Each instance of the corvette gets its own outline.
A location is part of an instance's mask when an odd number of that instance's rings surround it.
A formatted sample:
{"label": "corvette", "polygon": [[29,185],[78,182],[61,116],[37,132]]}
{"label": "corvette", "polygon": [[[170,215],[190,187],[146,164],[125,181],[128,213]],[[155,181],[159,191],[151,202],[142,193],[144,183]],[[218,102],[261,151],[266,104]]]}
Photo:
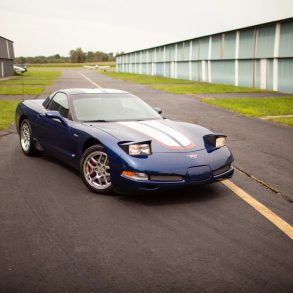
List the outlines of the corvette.
{"label": "corvette", "polygon": [[160,108],[153,108],[136,96],[124,91],[109,89],[76,89],[59,90],[53,93],[45,100],[26,100],[17,106],[15,118],[22,151],[29,156],[35,155],[39,152],[45,152],[79,170],[82,180],[90,190],[100,194],[108,194],[114,191],[125,194],[134,193],[159,191],[179,187],[211,183],[231,177],[234,172],[232,154],[226,145],[226,136],[214,133],[198,125],[170,120],[162,117]]}

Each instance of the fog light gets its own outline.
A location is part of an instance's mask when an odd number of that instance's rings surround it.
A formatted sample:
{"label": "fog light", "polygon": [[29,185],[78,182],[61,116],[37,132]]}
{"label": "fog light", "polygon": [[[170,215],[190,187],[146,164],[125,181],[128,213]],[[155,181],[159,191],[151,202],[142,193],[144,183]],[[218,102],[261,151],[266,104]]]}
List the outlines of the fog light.
{"label": "fog light", "polygon": [[121,175],[124,177],[129,178],[127,179],[138,180],[148,180],[148,175],[144,173],[139,172],[127,171],[123,171]]}

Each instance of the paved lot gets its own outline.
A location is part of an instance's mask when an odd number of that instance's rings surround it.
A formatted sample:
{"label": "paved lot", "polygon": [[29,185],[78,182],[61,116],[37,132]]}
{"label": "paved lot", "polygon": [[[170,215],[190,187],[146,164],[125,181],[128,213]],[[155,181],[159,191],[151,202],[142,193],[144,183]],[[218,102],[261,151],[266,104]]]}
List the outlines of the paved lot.
{"label": "paved lot", "polygon": [[[226,292],[232,291],[293,292],[293,265],[292,240],[264,217],[221,183],[192,189],[151,196],[98,196],[88,192],[75,171],[47,156],[29,158],[23,155],[18,144],[16,132],[0,137],[0,224],[0,292],[188,292],[207,291]],[[228,133],[229,143],[236,158],[235,165],[250,175],[254,175],[282,193],[277,194],[267,189],[248,176],[237,171],[232,181],[292,225],[293,221],[292,204],[292,155],[291,148],[293,136],[291,128],[252,118],[238,117],[234,114],[201,103],[195,97],[167,94],[146,87],[108,78],[89,70],[81,70],[87,77],[104,87],[125,89],[137,94],[153,105],[161,106],[168,118],[197,122],[216,131]],[[80,75],[77,70],[66,70],[53,89],[72,87],[94,87],[91,83]]]}

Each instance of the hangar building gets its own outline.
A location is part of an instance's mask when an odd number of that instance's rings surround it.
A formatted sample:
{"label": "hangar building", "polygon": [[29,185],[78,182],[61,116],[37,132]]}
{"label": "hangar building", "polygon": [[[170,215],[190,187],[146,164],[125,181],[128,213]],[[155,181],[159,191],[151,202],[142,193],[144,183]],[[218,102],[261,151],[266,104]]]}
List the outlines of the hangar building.
{"label": "hangar building", "polygon": [[7,39],[0,36],[0,78],[1,78],[9,76],[14,75],[13,65],[14,61],[14,54],[13,43],[12,41]]}
{"label": "hangar building", "polygon": [[184,79],[214,83],[230,84],[238,86],[252,87],[289,93],[293,93],[293,18],[292,18],[267,23],[195,38],[141,50],[131,52],[117,56],[117,71],[142,74],[164,76],[179,79]]}

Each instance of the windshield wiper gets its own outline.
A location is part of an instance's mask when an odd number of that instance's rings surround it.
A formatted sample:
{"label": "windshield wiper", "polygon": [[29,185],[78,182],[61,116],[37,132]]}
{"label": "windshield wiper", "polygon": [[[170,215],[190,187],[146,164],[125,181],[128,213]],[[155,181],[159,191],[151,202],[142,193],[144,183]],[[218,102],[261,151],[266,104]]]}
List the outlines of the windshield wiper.
{"label": "windshield wiper", "polygon": [[99,122],[111,122],[107,120],[87,120],[82,122],[86,123]]}

